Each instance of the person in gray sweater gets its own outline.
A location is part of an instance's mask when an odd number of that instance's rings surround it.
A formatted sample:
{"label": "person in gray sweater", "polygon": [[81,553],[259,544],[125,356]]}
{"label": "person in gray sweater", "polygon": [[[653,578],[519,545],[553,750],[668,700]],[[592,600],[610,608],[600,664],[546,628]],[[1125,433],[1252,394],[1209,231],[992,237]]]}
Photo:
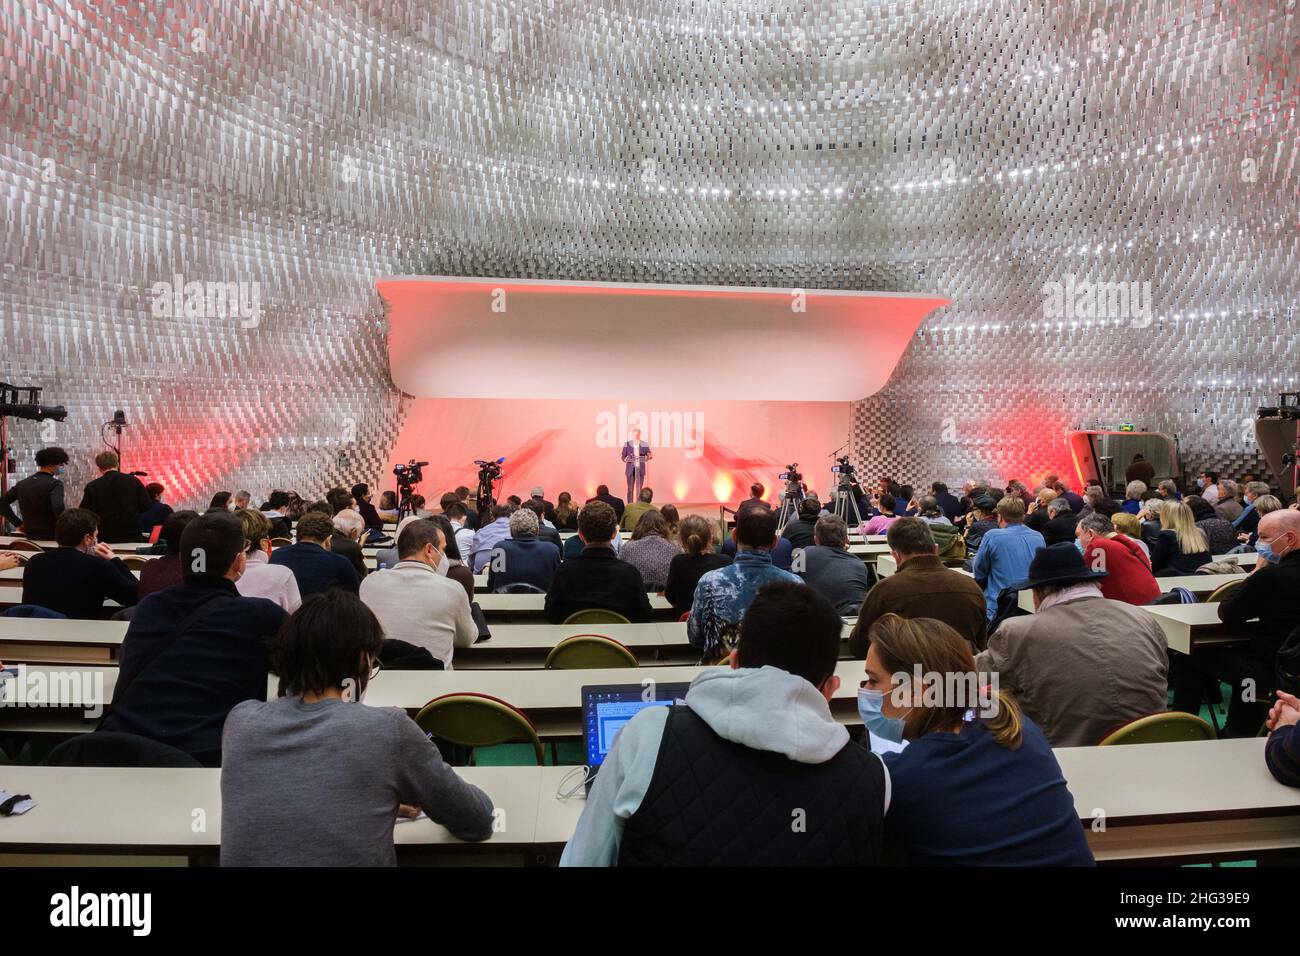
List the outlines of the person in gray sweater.
{"label": "person in gray sweater", "polygon": [[398,814],[414,818],[420,810],[461,840],[484,841],[492,834],[493,801],[444,763],[438,749],[402,709],[364,706],[359,700],[376,669],[384,634],[372,611],[352,592],[334,589],[308,598],[283,627],[270,646],[271,665],[280,678],[280,697],[271,701],[247,701],[230,711],[223,732],[221,865],[226,866],[283,866],[396,865],[393,830]]}
{"label": "person in gray sweater", "polygon": [[818,518],[814,528],[814,544],[795,553],[791,567],[806,583],[829,601],[841,615],[856,615],[874,581],[874,572],[859,557],[848,552],[848,528],[844,520],[835,515]]}

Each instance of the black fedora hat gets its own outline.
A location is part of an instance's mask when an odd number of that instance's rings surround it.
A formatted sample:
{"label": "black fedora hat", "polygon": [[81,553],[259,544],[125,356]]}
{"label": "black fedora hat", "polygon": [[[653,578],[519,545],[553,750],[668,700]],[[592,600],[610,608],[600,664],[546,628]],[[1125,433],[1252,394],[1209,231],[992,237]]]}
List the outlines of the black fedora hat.
{"label": "black fedora hat", "polygon": [[1105,577],[1107,572],[1095,571],[1088,567],[1083,555],[1076,546],[1067,542],[1061,542],[1038,550],[1031,562],[1026,579],[1009,587],[1016,590],[1028,589],[1051,583],[1065,583],[1090,580]]}

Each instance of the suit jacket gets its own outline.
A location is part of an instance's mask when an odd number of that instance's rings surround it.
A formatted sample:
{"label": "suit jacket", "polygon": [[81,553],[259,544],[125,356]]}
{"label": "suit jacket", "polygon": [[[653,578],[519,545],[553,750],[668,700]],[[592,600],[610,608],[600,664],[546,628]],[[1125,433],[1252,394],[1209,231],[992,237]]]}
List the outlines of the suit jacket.
{"label": "suit jacket", "polygon": [[364,553],[360,544],[343,534],[336,531],[331,537],[331,549],[334,554],[340,555],[348,560],[356,571],[359,579],[365,579],[368,570],[364,560]]}
{"label": "suit jacket", "polygon": [[[47,472],[40,471],[18,482],[8,490],[0,501],[0,514],[15,525],[22,524],[25,537],[36,540],[49,540],[54,538],[54,525],[59,515],[65,510],[64,495],[64,486],[61,480]],[[17,500],[22,517],[14,513],[12,505]]]}
{"label": "suit jacket", "polygon": [[283,546],[273,551],[269,563],[288,567],[294,574],[301,596],[305,599],[308,595],[322,592],[336,585],[358,594],[361,579],[349,560],[343,556],[326,550],[321,545],[311,542],[301,542],[290,546]]}
{"label": "suit jacket", "polygon": [[615,511],[617,517],[621,519],[625,508],[625,502],[611,493],[603,495],[598,495],[594,498],[588,500],[599,500],[611,506]]}
{"label": "suit jacket", "polygon": [[999,674],[1000,689],[1012,693],[1030,719],[1039,725],[1053,747],[1095,745],[1109,730],[1136,717],[1167,709],[1167,645],[1165,635],[1153,616],[1144,609],[1102,597],[1080,596],[1042,609],[1036,613],[1005,619],[989,639],[988,648],[975,658],[978,672]]}
{"label": "suit jacket", "polygon": [[[551,585],[554,575],[560,564],[561,550],[550,542],[533,535],[504,538],[497,546],[500,555],[494,555],[488,566],[488,590],[494,592],[508,585],[517,584],[529,584],[546,591]],[[498,564],[502,568],[498,571],[494,565]]]}
{"label": "suit jacket", "polygon": [[22,603],[37,605],[60,612],[71,618],[94,620],[105,616],[102,607],[105,600],[110,598],[127,607],[137,602],[139,583],[120,558],[106,559],[71,548],[61,548],[32,555],[23,571]]}
{"label": "suit jacket", "polygon": [[152,500],[137,477],[114,470],[105,473],[87,484],[80,507],[89,509],[100,517],[99,540],[109,543],[126,542],[139,542],[142,538],[139,527],[139,515],[152,506]]}
{"label": "suit jacket", "polygon": [[849,650],[855,658],[865,659],[869,629],[876,619],[891,611],[905,618],[930,617],[946,623],[977,647],[982,645],[987,622],[984,592],[972,577],[945,567],[937,556],[922,555],[910,558],[896,573],[875,583],[867,593],[849,640]]}
{"label": "suit jacket", "polygon": [[561,623],[575,611],[592,608],[608,609],[621,614],[634,623],[649,622],[651,615],[651,607],[640,571],[634,566],[618,559],[612,548],[599,546],[587,547],[578,555],[563,562],[556,571],[545,601],[545,616],[552,623]]}
{"label": "suit jacket", "polygon": [[[1273,669],[1276,652],[1290,632],[1300,625],[1300,550],[1287,553],[1276,565],[1264,567],[1246,576],[1245,580],[1219,604],[1219,617],[1224,623],[1238,626],[1250,639],[1252,652],[1267,664],[1269,671]],[[1246,623],[1257,617],[1256,623]]]}
{"label": "suit jacket", "polygon": [[[626,441],[622,447],[621,458],[625,463],[625,475],[631,477],[635,475],[638,467],[641,475],[645,474],[646,463],[643,459],[638,466],[631,460],[638,452],[631,441]],[[637,442],[639,453],[643,457],[649,453],[651,447],[644,441]]]}

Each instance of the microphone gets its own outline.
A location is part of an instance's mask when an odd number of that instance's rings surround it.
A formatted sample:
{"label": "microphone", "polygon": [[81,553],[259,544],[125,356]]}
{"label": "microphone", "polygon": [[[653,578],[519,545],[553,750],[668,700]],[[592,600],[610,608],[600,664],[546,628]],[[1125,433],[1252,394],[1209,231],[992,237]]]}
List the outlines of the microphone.
{"label": "microphone", "polygon": [[503,464],[506,460],[506,456],[501,457],[497,459],[497,464]]}
{"label": "microphone", "polygon": [[119,409],[114,412],[112,423],[116,427],[126,427],[128,425],[124,411]]}

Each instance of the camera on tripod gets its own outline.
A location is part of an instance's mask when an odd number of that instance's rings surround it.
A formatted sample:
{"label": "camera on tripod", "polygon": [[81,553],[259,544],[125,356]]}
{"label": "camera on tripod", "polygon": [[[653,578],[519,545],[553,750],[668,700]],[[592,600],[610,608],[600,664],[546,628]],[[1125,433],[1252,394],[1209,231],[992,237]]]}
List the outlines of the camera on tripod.
{"label": "camera on tripod", "polygon": [[787,470],[778,475],[779,480],[787,482],[793,482],[797,483],[803,480],[802,474],[797,471],[798,462],[787,466]]}
{"label": "camera on tripod", "polygon": [[847,457],[841,457],[836,459],[836,463],[831,469],[832,473],[841,476],[841,482],[846,481],[854,481],[856,477],[855,469]]}
{"label": "camera on tripod", "polygon": [[494,482],[501,477],[501,465],[505,459],[503,457],[496,460],[475,460],[474,464],[479,467],[479,480],[480,484]]}
{"label": "camera on tripod", "polygon": [[411,459],[407,464],[396,464],[392,472],[396,478],[399,489],[409,490],[423,481],[422,467],[429,465],[429,461],[418,461]]}

